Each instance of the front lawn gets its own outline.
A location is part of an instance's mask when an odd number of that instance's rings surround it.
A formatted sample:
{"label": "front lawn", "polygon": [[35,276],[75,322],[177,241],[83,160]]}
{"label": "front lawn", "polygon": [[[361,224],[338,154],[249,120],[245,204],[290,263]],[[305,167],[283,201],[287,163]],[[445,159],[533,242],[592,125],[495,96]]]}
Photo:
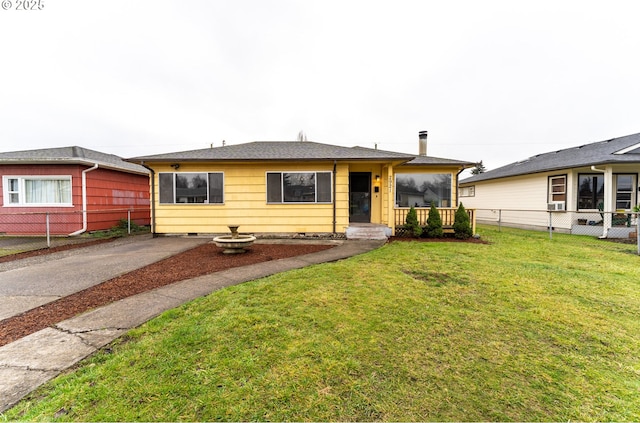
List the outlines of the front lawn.
{"label": "front lawn", "polygon": [[633,245],[613,244],[587,237],[542,233],[482,227],[478,230],[491,244],[396,242],[370,253],[339,262],[310,267],[228,288],[166,313],[138,329],[9,410],[4,417],[11,420],[142,421],[272,420],[284,421],[640,421],[640,260]]}

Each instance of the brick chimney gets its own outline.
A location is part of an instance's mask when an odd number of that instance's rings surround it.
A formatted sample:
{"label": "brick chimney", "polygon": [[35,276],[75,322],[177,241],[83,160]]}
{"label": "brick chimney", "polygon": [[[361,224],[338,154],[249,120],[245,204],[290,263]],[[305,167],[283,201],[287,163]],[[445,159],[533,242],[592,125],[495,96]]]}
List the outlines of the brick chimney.
{"label": "brick chimney", "polygon": [[428,131],[420,131],[419,134],[419,155],[422,156],[426,156],[427,154],[427,139]]}

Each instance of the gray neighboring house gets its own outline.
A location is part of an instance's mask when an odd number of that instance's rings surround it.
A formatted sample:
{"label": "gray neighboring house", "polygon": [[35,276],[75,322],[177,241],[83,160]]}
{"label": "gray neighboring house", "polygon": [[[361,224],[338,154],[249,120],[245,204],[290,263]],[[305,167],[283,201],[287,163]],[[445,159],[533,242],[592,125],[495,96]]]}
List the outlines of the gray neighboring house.
{"label": "gray neighboring house", "polygon": [[541,211],[553,211],[553,228],[560,231],[577,234],[586,234],[617,238],[626,237],[635,230],[630,212],[638,203],[640,163],[640,133],[536,155],[529,158],[460,181],[460,201],[467,207],[477,208],[477,222],[496,222],[496,210],[509,211],[501,215],[501,223],[519,227],[545,229],[549,227],[549,214]]}

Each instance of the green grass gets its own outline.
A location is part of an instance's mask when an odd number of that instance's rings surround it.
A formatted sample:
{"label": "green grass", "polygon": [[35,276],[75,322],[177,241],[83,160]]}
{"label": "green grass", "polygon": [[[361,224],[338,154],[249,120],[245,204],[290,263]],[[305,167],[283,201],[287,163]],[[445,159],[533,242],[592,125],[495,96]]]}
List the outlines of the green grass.
{"label": "green grass", "polygon": [[392,243],[370,253],[339,262],[304,268],[226,289],[169,312],[135,330],[70,373],[60,377],[7,412],[5,420],[142,421],[266,420],[287,421],[640,421],[640,257],[634,255],[635,246],[607,243],[592,238],[541,233],[484,227],[479,229],[490,245],[455,243]]}

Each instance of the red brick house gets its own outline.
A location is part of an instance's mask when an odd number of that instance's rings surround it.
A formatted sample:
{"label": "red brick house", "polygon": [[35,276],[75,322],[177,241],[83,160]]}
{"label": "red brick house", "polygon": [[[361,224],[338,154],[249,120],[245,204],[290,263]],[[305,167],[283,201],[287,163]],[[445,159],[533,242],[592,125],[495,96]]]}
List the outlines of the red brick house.
{"label": "red brick house", "polygon": [[11,235],[44,235],[48,221],[50,235],[76,235],[84,232],[111,228],[130,215],[133,222],[140,225],[150,225],[149,172],[142,166],[123,161],[120,157],[75,146],[68,147],[0,153],[0,234]]}

